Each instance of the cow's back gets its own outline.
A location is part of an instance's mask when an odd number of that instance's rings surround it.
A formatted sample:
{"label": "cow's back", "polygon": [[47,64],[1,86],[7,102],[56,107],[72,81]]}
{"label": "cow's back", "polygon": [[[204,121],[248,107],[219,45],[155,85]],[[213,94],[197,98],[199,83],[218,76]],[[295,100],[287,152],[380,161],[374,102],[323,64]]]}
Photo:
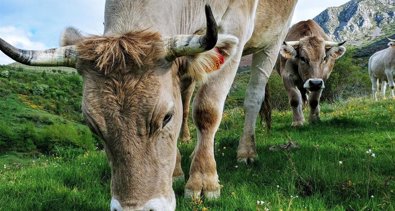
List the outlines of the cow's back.
{"label": "cow's back", "polygon": [[277,42],[279,37],[283,37],[287,33],[297,0],[260,0],[257,9],[256,13],[254,30],[252,35],[250,39],[246,44],[244,50],[243,55],[247,55],[256,52],[256,51],[266,47],[269,47]]}
{"label": "cow's back", "polygon": [[295,41],[307,36],[315,36],[320,37],[327,41],[331,41],[331,39],[326,35],[324,31],[315,21],[311,20],[307,20],[305,21],[301,21],[294,25],[290,28],[285,40],[286,41]]}

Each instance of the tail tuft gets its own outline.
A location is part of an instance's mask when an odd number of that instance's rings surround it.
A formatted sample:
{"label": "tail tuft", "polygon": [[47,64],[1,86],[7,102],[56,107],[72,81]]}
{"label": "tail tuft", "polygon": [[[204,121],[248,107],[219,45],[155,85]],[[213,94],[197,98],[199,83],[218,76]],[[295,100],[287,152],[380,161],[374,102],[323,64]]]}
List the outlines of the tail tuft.
{"label": "tail tuft", "polygon": [[266,128],[267,128],[269,132],[271,130],[272,122],[272,112],[271,99],[270,93],[269,86],[270,85],[266,84],[265,91],[264,101],[262,103],[261,108],[259,113],[261,117],[261,122],[263,126],[263,121],[265,121]]}

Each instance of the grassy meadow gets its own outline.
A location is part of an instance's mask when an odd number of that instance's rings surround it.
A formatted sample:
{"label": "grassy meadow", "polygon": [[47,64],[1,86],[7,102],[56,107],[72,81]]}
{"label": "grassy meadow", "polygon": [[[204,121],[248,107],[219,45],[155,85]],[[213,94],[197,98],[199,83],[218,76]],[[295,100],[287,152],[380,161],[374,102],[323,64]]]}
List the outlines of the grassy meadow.
{"label": "grassy meadow", "polygon": [[[261,124],[257,126],[257,148],[259,157],[256,162],[248,166],[236,162],[236,152],[244,121],[242,107],[245,89],[249,76],[248,72],[239,74],[228,97],[222,122],[216,137],[215,149],[219,178],[222,186],[220,199],[211,201],[203,199],[185,199],[183,195],[185,182],[180,181],[174,184],[177,200],[177,210],[261,210],[395,210],[395,100],[390,99],[374,102],[368,97],[357,97],[339,100],[335,97],[321,105],[321,123],[312,125],[308,124],[301,128],[291,128],[291,112],[287,109],[276,110],[273,114],[273,129],[268,133]],[[0,210],[108,210],[110,199],[110,170],[100,142],[83,123],[80,107],[82,79],[76,74],[51,71],[44,73],[18,68],[0,66]],[[178,144],[182,154],[183,170],[188,175],[191,154],[196,140],[196,132],[191,122],[193,144]],[[282,107],[280,96],[284,94],[281,86],[276,83],[271,85],[275,106]],[[290,141],[297,143],[298,147],[290,150],[281,149],[280,145]],[[280,81],[277,74],[273,74],[273,81]],[[370,89],[368,83],[362,93]]]}

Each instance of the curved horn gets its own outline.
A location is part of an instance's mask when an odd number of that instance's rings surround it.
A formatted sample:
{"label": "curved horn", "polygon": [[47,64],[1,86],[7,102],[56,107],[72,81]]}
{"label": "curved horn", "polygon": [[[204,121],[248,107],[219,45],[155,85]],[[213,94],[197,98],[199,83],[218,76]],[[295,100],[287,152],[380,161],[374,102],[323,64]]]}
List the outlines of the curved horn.
{"label": "curved horn", "polygon": [[0,50],[8,56],[14,60],[23,64],[34,66],[60,66],[75,67],[77,59],[77,52],[75,46],[68,46],[59,48],[55,48],[42,51],[28,50],[24,50],[16,48],[2,39],[0,37]]}
{"label": "curved horn", "polygon": [[205,11],[207,24],[206,35],[178,35],[170,38],[165,39],[165,46],[167,46],[166,53],[168,58],[174,58],[182,56],[195,55],[195,54],[210,50],[215,47],[218,39],[218,33],[217,24],[214,17],[210,6],[206,4]]}
{"label": "curved horn", "polygon": [[347,41],[339,42],[340,43],[336,42],[330,41],[325,41],[325,47],[327,48],[338,47],[344,45],[346,42]]}
{"label": "curved horn", "polygon": [[300,42],[301,41],[285,41],[284,44],[294,47],[297,46],[299,46]]}
{"label": "curved horn", "polygon": [[387,37],[388,40],[392,42],[395,42],[395,39],[390,39],[392,38]]}

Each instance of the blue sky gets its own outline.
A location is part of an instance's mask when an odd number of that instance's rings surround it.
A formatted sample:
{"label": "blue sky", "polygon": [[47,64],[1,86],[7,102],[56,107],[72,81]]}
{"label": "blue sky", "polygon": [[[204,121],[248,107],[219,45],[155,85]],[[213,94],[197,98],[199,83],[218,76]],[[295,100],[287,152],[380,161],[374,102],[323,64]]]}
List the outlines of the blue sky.
{"label": "blue sky", "polygon": [[[27,49],[40,49],[58,47],[60,35],[66,26],[73,26],[89,34],[102,34],[103,29],[104,11],[105,0],[69,0],[65,1],[43,0],[1,0],[0,9],[0,37],[9,42],[17,47]],[[317,15],[327,7],[338,6],[347,2],[349,0],[324,0],[320,1],[314,0],[299,0],[294,16],[293,23],[298,21],[315,17]],[[7,64],[13,61],[4,55],[4,54],[0,53],[0,64]]]}

